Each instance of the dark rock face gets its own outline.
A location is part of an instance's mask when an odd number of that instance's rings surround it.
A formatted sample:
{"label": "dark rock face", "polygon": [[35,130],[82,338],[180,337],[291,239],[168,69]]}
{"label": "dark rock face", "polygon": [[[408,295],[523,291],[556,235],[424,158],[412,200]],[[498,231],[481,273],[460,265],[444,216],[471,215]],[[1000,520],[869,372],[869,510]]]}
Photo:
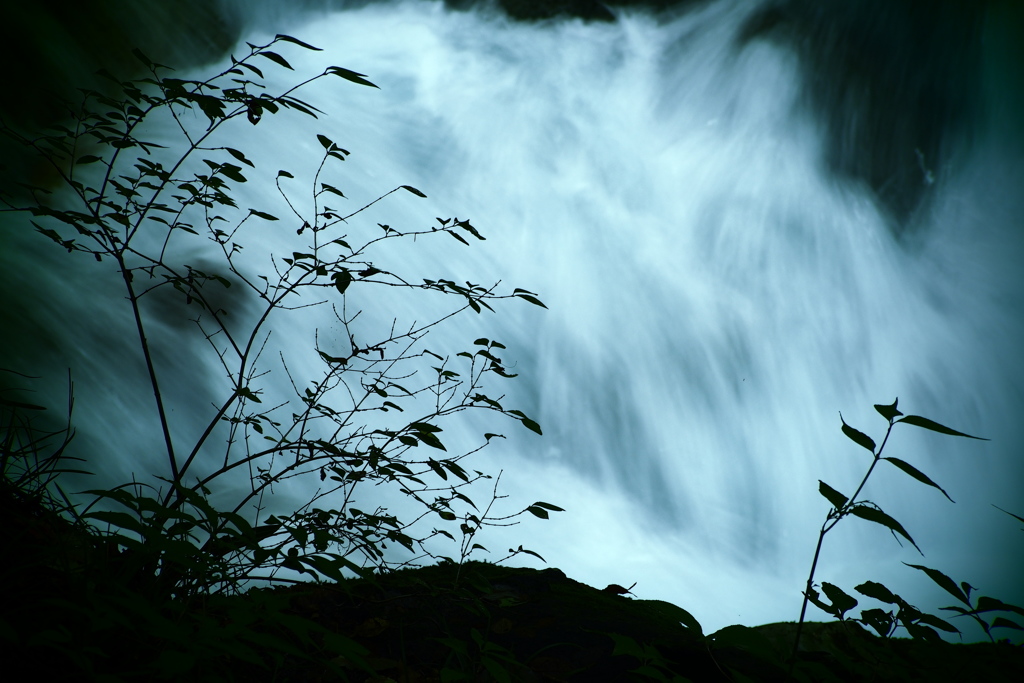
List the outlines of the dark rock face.
{"label": "dark rock face", "polygon": [[[770,40],[796,52],[802,65],[806,104],[822,127],[826,141],[824,164],[839,178],[864,184],[869,189],[898,234],[913,226],[917,212],[927,207],[931,188],[957,153],[966,149],[980,113],[981,89],[980,63],[982,33],[988,2],[967,0],[859,0],[855,2],[822,2],[815,0],[774,0],[752,16],[739,39],[738,49],[753,40]],[[500,0],[496,4],[513,19],[531,21],[569,16],[594,21],[614,21],[614,8],[636,8],[664,14],[677,13],[714,0],[561,0],[541,3],[535,0]],[[450,7],[467,8],[482,4],[473,0],[447,0]]]}
{"label": "dark rock face", "polygon": [[986,3],[957,0],[867,0],[845,3],[824,3],[801,0],[778,0],[755,15],[748,24],[741,40],[768,39],[796,50],[804,73],[806,101],[824,129],[826,140],[826,165],[838,176],[864,183],[888,212],[898,232],[912,224],[915,212],[927,202],[930,188],[954,155],[968,143],[980,101],[980,46]]}
{"label": "dark rock face", "polygon": [[659,13],[673,13],[684,10],[689,7],[706,4],[715,0],[445,0],[445,5],[453,9],[464,10],[481,7],[495,7],[513,19],[519,21],[535,21],[559,18],[577,18],[586,21],[615,21],[615,9],[632,9],[643,10]]}
{"label": "dark rock face", "polygon": [[[123,79],[142,75],[142,65],[130,53],[137,46],[155,61],[177,67],[193,66],[219,58],[241,35],[241,21],[220,10],[218,4],[199,0],[136,3],[101,0],[70,2],[63,0],[43,0],[31,3],[6,3],[0,27],[0,59],[8,66],[0,95],[0,114],[10,127],[36,129],[60,122],[66,115],[66,101],[76,105],[81,97],[78,88],[99,89],[109,84],[95,73],[102,68]],[[35,157],[0,135],[0,183],[25,182],[48,183],[43,170],[30,167]]]}
{"label": "dark rock face", "polygon": [[[605,4],[596,0],[551,0],[547,2],[539,2],[535,0],[499,0],[496,5],[512,19],[523,21],[532,21],[564,17],[575,17],[590,21],[613,21],[614,16]],[[446,0],[446,5],[454,9],[467,10],[486,4],[475,0]]]}

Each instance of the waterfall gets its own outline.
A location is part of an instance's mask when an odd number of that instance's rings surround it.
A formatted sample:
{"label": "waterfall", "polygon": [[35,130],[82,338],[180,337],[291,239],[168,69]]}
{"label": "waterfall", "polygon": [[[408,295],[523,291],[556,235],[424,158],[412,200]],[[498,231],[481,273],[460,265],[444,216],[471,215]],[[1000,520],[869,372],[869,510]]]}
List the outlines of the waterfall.
{"label": "waterfall", "polygon": [[[483,334],[504,342],[520,376],[508,387],[508,400],[539,421],[545,436],[509,426],[472,467],[503,474],[501,492],[520,505],[547,500],[567,511],[480,537],[495,553],[522,543],[582,583],[636,585],[637,597],[670,601],[691,611],[709,632],[726,625],[795,620],[819,527],[830,505],[816,492],[819,478],[850,495],[871,456],[841,434],[839,418],[880,439],[886,424],[870,406],[899,398],[901,408],[992,441],[958,440],[911,428],[896,428],[887,450],[928,474],[958,502],[954,505],[892,467],[875,472],[864,494],[903,523],[927,557],[896,543],[882,527],[851,519],[827,538],[817,577],[847,589],[866,580],[880,581],[925,610],[953,601],[900,561],[929,565],[1005,601],[1021,603],[1022,543],[1014,522],[989,504],[1022,514],[1024,291],[1020,223],[1024,156],[998,107],[1009,77],[986,61],[988,112],[971,127],[971,139],[937,158],[918,149],[919,177],[928,194],[902,231],[875,191],[829,164],[829,122],[808,100],[805,54],[780,41],[742,37],[758,4],[723,0],[658,18],[643,12],[622,12],[613,24],[568,19],[521,25],[493,13],[449,10],[439,3],[401,2],[300,14],[285,28],[255,23],[244,39],[261,45],[280,30],[326,50],[287,56],[300,75],[334,64],[367,74],[380,90],[332,82],[307,94],[328,117],[284,119],[233,129],[231,146],[244,150],[263,173],[307,171],[319,153],[318,132],[352,152],[336,182],[355,206],[402,183],[420,188],[429,200],[407,195],[374,207],[364,220],[423,228],[436,216],[470,218],[488,239],[470,248],[420,243],[406,256],[409,266],[459,281],[496,279],[540,293],[549,311],[519,301],[431,337],[427,347],[456,348]],[[91,292],[75,304],[74,327],[64,338],[81,344],[79,386],[82,440],[96,448],[107,439],[156,447],[149,425],[129,425],[101,413],[148,398],[126,395],[102,367],[107,330],[126,321],[105,315]],[[240,205],[284,215],[264,190],[252,183],[239,190]],[[398,299],[381,300],[381,317],[429,318],[430,312]],[[308,349],[317,318],[286,331],[296,358]],[[186,368],[205,361],[181,348],[163,359]],[[43,286],[65,297],[67,284],[54,279]],[[48,250],[39,263],[68,265]],[[483,431],[474,419],[465,420],[467,434]],[[131,471],[127,458],[112,470]]]}

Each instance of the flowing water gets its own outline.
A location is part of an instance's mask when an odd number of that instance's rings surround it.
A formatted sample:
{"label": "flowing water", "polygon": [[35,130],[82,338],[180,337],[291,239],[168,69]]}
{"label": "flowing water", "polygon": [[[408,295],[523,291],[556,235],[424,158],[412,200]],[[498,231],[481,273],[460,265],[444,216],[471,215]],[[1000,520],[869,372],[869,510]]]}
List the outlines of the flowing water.
{"label": "flowing water", "polygon": [[[597,586],[635,583],[638,598],[669,600],[691,611],[709,632],[728,624],[793,620],[827,502],[816,492],[819,478],[850,495],[871,457],[840,432],[840,418],[880,439],[886,425],[870,406],[898,398],[902,409],[993,440],[973,442],[897,427],[886,450],[920,468],[948,491],[956,505],[893,468],[879,468],[863,494],[902,522],[926,554],[925,559],[877,526],[850,519],[828,537],[817,577],[848,589],[865,580],[880,581],[924,609],[953,602],[901,561],[926,564],[1004,600],[1020,602],[1023,542],[1014,522],[989,504],[1023,514],[1024,280],[1021,276],[1024,149],[1001,105],[1014,95],[995,55],[1000,38],[990,26],[980,113],[937,159],[918,152],[922,208],[899,221],[871,187],[829,165],[827,122],[807,98],[807,56],[778,41],[739,38],[757,3],[709,2],[671,19],[624,12],[614,24],[561,21],[519,25],[491,13],[447,11],[440,3],[411,2],[298,14],[284,26],[255,18],[245,40],[262,44],[281,31],[326,49],[323,53],[286,52],[299,74],[336,64],[367,74],[380,91],[339,82],[306,93],[329,117],[239,125],[230,141],[267,171],[308,169],[320,152],[315,133],[324,133],[353,153],[334,182],[356,205],[403,183],[420,188],[430,200],[400,194],[369,212],[365,221],[424,228],[437,216],[469,217],[489,240],[472,246],[419,244],[401,259],[452,280],[501,281],[540,293],[548,312],[519,301],[430,337],[429,348],[458,350],[481,333],[504,342],[519,374],[506,399],[541,422],[543,438],[511,425],[472,467],[500,470],[507,506],[544,500],[567,508],[547,522],[536,520],[480,537],[495,552],[523,543],[578,580]],[[112,392],[102,352],[126,320],[94,308],[85,296],[64,345],[80,344],[78,386],[83,444],[128,438],[140,452],[156,448],[151,425],[97,422],[114,400],[127,409],[148,398]],[[312,327],[326,322],[311,315],[278,335],[296,358],[309,347]],[[238,204],[285,215],[263,189],[246,187]],[[413,303],[382,298],[380,316],[428,317]],[[184,348],[164,352],[168,368],[193,368],[199,352]],[[293,244],[267,230],[268,246]],[[461,429],[485,431],[470,418]],[[44,285],[64,295],[56,279]]]}

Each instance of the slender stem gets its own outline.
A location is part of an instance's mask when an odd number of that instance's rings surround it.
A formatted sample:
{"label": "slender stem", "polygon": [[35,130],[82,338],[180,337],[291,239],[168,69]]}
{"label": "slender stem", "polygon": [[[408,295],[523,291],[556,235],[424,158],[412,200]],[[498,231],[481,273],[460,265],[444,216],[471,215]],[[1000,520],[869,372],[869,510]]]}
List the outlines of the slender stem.
{"label": "slender stem", "polygon": [[823,540],[826,534],[834,525],[829,526],[829,519],[827,518],[820,532],[812,563],[805,587],[800,616],[798,623],[790,662],[789,677],[791,678],[796,661],[810,593],[812,589],[813,579],[823,543]]}
{"label": "slender stem", "polygon": [[865,485],[876,464],[880,461],[882,452],[886,444],[895,423],[890,420],[888,429],[881,445],[878,449],[873,461],[858,487],[850,498],[848,505],[843,507],[851,507]]}
{"label": "slender stem", "polygon": [[[238,394],[232,394],[231,398],[219,409],[213,420],[209,423],[186,460],[182,468],[182,473],[187,469],[198,453],[203,444],[232,403],[236,400]],[[163,502],[164,505],[170,505],[173,489],[168,491]],[[178,475],[175,475],[175,481],[178,481]]]}
{"label": "slender stem", "polygon": [[796,632],[787,680],[792,678],[798,652],[810,594],[813,586],[813,580],[825,535],[844,517],[855,504],[856,499],[863,489],[874,468],[881,459],[881,455],[893,428],[895,422],[890,418],[888,428],[882,443],[874,454],[872,462],[853,495],[849,497],[847,503],[840,509],[830,512],[822,526],[804,592],[801,610]]}
{"label": "slender stem", "polygon": [[130,272],[127,268],[121,252],[116,252],[115,256],[127,290],[135,321],[141,347],[149,376],[151,386],[153,390],[164,439],[173,481],[178,483],[179,479],[178,468],[170,431],[156,372],[141,313],[138,303],[138,298],[135,293]]}

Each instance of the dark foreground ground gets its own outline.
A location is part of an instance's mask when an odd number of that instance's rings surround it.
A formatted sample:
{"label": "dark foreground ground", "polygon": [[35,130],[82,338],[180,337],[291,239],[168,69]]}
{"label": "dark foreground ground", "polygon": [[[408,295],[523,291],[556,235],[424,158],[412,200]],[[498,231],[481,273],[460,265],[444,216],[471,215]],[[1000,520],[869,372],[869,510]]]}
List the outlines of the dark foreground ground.
{"label": "dark foreground ground", "polygon": [[[287,590],[294,608],[367,647],[372,665],[395,681],[442,681],[444,669],[473,672],[469,680],[502,680],[500,669],[513,681],[608,681],[661,680],[722,681],[784,681],[788,672],[784,662],[791,652],[795,624],[773,624],[750,629],[735,625],[706,638],[679,623],[689,616],[670,603],[634,599],[572,581],[557,569],[537,570],[471,563],[461,569],[459,590],[450,590],[457,566],[437,566],[396,573],[375,582],[355,582],[344,590],[336,586],[311,586]],[[883,641],[853,622],[805,624],[801,661],[794,678],[815,681],[1024,681],[1024,651],[1008,644],[938,644],[900,639]]]}
{"label": "dark foreground ground", "polygon": [[[0,495],[0,545],[5,553],[0,575],[6,594],[0,605],[0,647],[5,681],[65,680],[284,681],[357,681],[361,683],[428,683],[444,681],[579,683],[629,681],[757,682],[786,681],[794,624],[772,624],[750,629],[736,625],[707,636],[684,610],[665,602],[640,600],[575,582],[557,569],[536,570],[477,563],[437,565],[333,584],[307,584],[218,598],[195,598],[187,602],[161,597],[149,584],[124,579],[124,556],[111,556],[99,538],[75,528],[52,513],[8,491]],[[851,621],[807,624],[793,680],[858,682],[971,681],[1018,683],[1024,680],[1024,649],[1006,643],[956,644],[877,638]]]}

